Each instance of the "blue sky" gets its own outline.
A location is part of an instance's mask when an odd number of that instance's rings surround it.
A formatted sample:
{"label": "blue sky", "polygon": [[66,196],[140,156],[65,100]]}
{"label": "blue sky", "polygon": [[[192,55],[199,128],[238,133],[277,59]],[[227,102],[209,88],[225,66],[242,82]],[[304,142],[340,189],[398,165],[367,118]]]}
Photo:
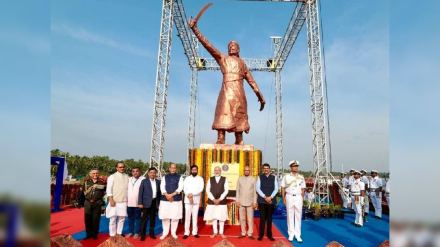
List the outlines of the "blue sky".
{"label": "blue sky", "polygon": [[[3,0],[0,4],[0,76],[1,80],[0,93],[1,102],[0,109],[2,115],[0,123],[0,146],[2,162],[2,175],[0,185],[0,193],[12,192],[28,199],[36,199],[43,201],[49,200],[48,184],[49,176],[48,151],[50,147],[50,93],[50,39],[49,34],[50,18],[48,6],[48,2],[42,1],[32,1],[7,3]],[[34,186],[37,184],[44,184],[44,186]]]}
{"label": "blue sky", "polygon": [[[161,6],[160,1],[88,1],[60,2],[54,1],[51,6],[52,126],[52,147],[84,155],[103,154],[119,159],[130,158],[147,160],[149,156],[152,108],[156,67]],[[348,4],[344,1],[323,1],[322,13],[327,70],[334,168],[339,171],[343,163],[345,169],[360,168],[388,170],[388,10],[386,5],[381,10],[360,1]],[[227,41],[234,39],[241,43],[241,57],[268,58],[271,54],[270,35],[283,35],[294,6],[290,3],[258,3],[227,1],[214,1],[214,5],[208,10],[199,23],[200,28],[213,44],[225,53]],[[305,170],[312,169],[311,117],[309,104],[306,33],[304,28],[282,72],[285,151],[285,161],[293,159],[300,160]],[[187,145],[186,141],[190,74],[180,41],[174,29],[171,59],[165,159],[184,163]],[[254,76],[268,102],[267,107],[263,112],[258,112],[258,101],[246,85],[251,128],[250,134],[245,136],[245,141],[263,150],[265,161],[275,165],[276,155],[273,74],[255,72]],[[197,112],[196,145],[215,141],[215,133],[211,129],[212,118],[221,81],[220,72],[199,72],[199,107]],[[185,5],[188,16],[195,15],[205,3],[201,1],[186,1]],[[232,136],[227,136],[227,141],[232,142]]]}

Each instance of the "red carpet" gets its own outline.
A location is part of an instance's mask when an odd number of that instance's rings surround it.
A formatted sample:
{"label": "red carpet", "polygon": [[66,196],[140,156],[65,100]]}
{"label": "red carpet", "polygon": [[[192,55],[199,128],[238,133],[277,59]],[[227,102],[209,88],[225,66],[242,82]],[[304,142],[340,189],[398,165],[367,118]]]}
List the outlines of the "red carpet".
{"label": "red carpet", "polygon": [[[73,234],[84,231],[83,214],[83,209],[68,209],[61,212],[53,213],[51,215],[51,226],[50,233],[51,237],[61,234]],[[223,239],[219,236],[212,239],[209,237],[212,233],[212,226],[203,224],[205,223],[199,216],[199,232],[200,238],[198,239],[191,236],[185,240],[183,240],[183,224],[180,224],[177,232],[179,238],[178,241],[188,247],[195,246],[212,246]],[[247,238],[239,239],[238,237],[241,231],[239,226],[225,226],[224,232],[227,237],[227,240],[237,246],[272,246],[273,242],[264,237],[263,241],[252,240]],[[130,238],[127,240],[135,246],[153,246],[161,241],[160,239],[159,241],[160,233],[155,241],[147,237],[145,241],[141,241],[137,239]],[[82,245],[92,247],[97,246],[109,237],[107,233],[99,234],[98,240],[85,240],[81,241]],[[273,224],[273,235],[276,240],[280,239],[290,244],[277,228]],[[254,236],[257,237],[259,218],[255,218],[254,227]],[[161,224],[160,221],[155,224]]]}

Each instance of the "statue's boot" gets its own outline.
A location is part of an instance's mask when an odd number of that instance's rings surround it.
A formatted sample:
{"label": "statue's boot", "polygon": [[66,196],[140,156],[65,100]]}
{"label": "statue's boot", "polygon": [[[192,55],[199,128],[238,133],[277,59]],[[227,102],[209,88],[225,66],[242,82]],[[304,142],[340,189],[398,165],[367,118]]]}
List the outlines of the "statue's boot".
{"label": "statue's boot", "polygon": [[225,142],[225,131],[223,130],[218,130],[218,136],[216,144],[224,144]]}
{"label": "statue's boot", "polygon": [[243,132],[235,132],[235,137],[236,139],[235,144],[238,145],[243,145]]}

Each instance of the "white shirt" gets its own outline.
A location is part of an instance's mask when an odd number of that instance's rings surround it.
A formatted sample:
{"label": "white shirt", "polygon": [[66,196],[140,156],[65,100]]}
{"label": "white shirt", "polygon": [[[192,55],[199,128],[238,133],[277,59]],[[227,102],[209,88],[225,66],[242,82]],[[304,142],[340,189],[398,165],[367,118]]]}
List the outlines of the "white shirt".
{"label": "white shirt", "polygon": [[345,176],[342,178],[342,184],[344,188],[350,187],[349,186],[349,177]]}
{"label": "white shirt", "polygon": [[359,180],[361,179],[357,179],[356,181],[355,179],[351,185],[350,190],[353,196],[354,195],[361,195],[361,191],[364,191],[365,189],[365,184],[361,181]]}
{"label": "white shirt", "polygon": [[[256,186],[256,190],[257,194],[258,194],[263,198],[267,197],[266,196],[262,191],[261,189],[261,185],[260,176],[257,177]],[[278,183],[276,178],[275,176],[274,183],[274,189],[271,195],[269,195],[273,198],[275,197],[278,192]],[[268,176],[264,175],[267,177],[271,175],[269,174]]]}
{"label": "white shirt", "polygon": [[315,196],[313,192],[306,192],[305,199],[310,202],[313,202],[315,198]]}
{"label": "white shirt", "polygon": [[192,175],[186,177],[184,181],[183,190],[185,194],[184,203],[190,203],[190,202],[187,196],[188,194],[192,194],[193,196],[193,203],[195,204],[199,204],[200,202],[201,193],[202,193],[204,186],[204,181],[202,177],[197,175],[198,176],[193,177]]}
{"label": "white shirt", "polygon": [[350,188],[351,185],[354,181],[355,180],[353,175],[350,175],[348,179],[349,179],[348,185]]}
{"label": "white shirt", "polygon": [[[165,176],[161,179],[160,188],[163,196],[164,195],[167,193],[166,188],[166,181]],[[179,193],[183,190],[183,178],[181,175],[178,183],[178,187],[176,191],[174,192]]]}
{"label": "white shirt", "polygon": [[374,178],[372,177],[370,181],[370,189],[376,189],[383,186],[383,183],[381,178],[378,177],[380,176],[375,176]]}
{"label": "white shirt", "polygon": [[[228,192],[228,182],[226,177],[225,176],[224,191],[220,196],[219,200],[222,200],[227,196]],[[211,192],[210,189],[211,188],[210,179],[209,179],[207,183],[206,190],[209,199],[214,200],[215,198]],[[221,177],[222,176],[215,176],[215,179],[217,183],[218,183]]]}
{"label": "white shirt", "polygon": [[285,188],[286,193],[292,195],[301,195],[302,191],[302,189],[306,189],[306,185],[304,177],[300,174],[297,173],[296,175],[289,173],[284,176],[281,182],[281,187]]}
{"label": "white shirt", "polygon": [[127,205],[129,207],[136,207],[138,206],[138,202],[139,190],[142,180],[146,178],[142,176],[141,176],[136,179],[137,178],[131,177],[129,179],[128,185],[128,189],[127,200],[128,198]]}
{"label": "white shirt", "polygon": [[153,195],[152,198],[155,199],[157,195],[156,179],[150,179],[149,177],[149,179],[151,183],[152,191]]}

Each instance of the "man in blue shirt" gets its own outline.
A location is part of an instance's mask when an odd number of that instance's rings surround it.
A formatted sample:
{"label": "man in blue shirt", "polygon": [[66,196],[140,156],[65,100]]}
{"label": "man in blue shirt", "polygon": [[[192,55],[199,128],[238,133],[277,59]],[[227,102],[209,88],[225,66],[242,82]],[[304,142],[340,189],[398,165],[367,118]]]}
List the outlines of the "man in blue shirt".
{"label": "man in blue shirt", "polygon": [[272,215],[274,211],[276,203],[276,199],[275,197],[278,191],[278,186],[277,181],[275,176],[270,174],[270,165],[266,162],[263,166],[263,173],[258,178],[256,184],[256,191],[258,195],[257,201],[260,213],[260,217],[259,234],[258,240],[261,241],[264,235],[265,227],[267,227],[267,236],[271,241],[275,240],[272,235]]}

